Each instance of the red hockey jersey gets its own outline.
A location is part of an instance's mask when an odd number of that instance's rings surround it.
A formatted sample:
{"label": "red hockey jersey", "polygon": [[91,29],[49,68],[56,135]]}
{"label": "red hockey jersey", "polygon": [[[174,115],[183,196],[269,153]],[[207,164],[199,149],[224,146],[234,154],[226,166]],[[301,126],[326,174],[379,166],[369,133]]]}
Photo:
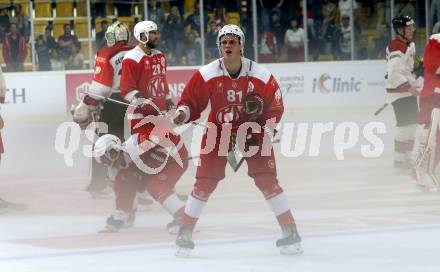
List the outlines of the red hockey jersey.
{"label": "red hockey jersey", "polygon": [[162,52],[153,49],[151,55],[146,55],[142,49],[137,46],[126,54],[123,61],[122,70],[121,86],[120,86],[122,98],[129,102],[131,102],[136,93],[139,93],[142,97],[150,99],[158,106],[161,111],[166,111],[166,97],[168,94],[168,84],[166,78],[166,70],[167,66],[166,59]]}
{"label": "red hockey jersey", "polygon": [[423,61],[424,59],[424,86],[421,93],[420,97],[436,96],[440,96],[440,34],[435,34],[430,37],[428,44],[425,49],[424,56]]}
{"label": "red hockey jersey", "polygon": [[239,75],[236,79],[231,78],[224,65],[222,59],[214,61],[198,70],[193,76],[183,91],[178,107],[186,112],[189,117],[188,121],[193,121],[199,118],[201,113],[207,106],[210,101],[211,111],[207,121],[220,125],[224,123],[231,123],[234,128],[238,128],[239,125],[249,120],[243,117],[243,101],[249,93],[258,94],[264,101],[263,114],[256,120],[260,125],[264,125],[267,120],[275,117],[277,124],[280,120],[284,110],[281,91],[277,82],[273,75],[264,67],[246,58],[242,58],[242,67]]}

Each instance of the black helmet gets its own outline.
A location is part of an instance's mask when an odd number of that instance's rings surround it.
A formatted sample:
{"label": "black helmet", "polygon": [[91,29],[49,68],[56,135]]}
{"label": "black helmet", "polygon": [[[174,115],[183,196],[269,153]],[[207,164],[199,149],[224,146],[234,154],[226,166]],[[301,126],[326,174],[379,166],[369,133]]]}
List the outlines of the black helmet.
{"label": "black helmet", "polygon": [[393,19],[392,22],[393,27],[395,32],[397,32],[397,29],[402,28],[409,26],[414,26],[415,24],[414,20],[409,16],[405,16],[407,15],[403,16],[398,16]]}

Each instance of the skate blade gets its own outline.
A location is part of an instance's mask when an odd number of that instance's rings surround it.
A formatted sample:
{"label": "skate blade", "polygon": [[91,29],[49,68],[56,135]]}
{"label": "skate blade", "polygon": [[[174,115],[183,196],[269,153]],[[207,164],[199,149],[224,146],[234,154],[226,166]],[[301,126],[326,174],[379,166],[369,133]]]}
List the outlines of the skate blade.
{"label": "skate blade", "polygon": [[105,229],[98,231],[98,233],[106,234],[106,233],[110,234],[111,233],[118,233],[119,231],[119,229],[114,228],[110,228],[106,227]]}
{"label": "skate blade", "polygon": [[176,257],[187,258],[190,256],[191,250],[192,249],[177,247],[177,251],[176,249],[175,255]]}
{"label": "skate blade", "polygon": [[303,249],[300,243],[296,243],[296,244],[285,246],[281,246],[280,249],[280,253],[283,255],[298,255],[303,253]]}

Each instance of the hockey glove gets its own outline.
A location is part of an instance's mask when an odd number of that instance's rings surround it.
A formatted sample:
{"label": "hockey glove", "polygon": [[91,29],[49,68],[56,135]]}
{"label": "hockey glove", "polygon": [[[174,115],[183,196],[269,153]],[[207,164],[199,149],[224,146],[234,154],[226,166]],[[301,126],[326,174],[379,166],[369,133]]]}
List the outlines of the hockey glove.
{"label": "hockey glove", "polygon": [[94,99],[87,95],[86,95],[81,102],[77,106],[73,108],[72,113],[73,117],[73,121],[78,124],[81,128],[81,129],[85,129],[90,123],[94,121],[98,121],[100,112],[101,102]]}
{"label": "hockey glove", "polygon": [[416,78],[425,76],[424,75],[424,64],[422,59],[416,55],[415,57],[414,64],[414,71],[413,71],[416,76]]}
{"label": "hockey glove", "polygon": [[249,121],[254,121],[263,113],[263,109],[264,103],[262,97],[257,94],[253,93],[249,93],[245,98],[243,102],[243,112],[244,116],[248,118]]}

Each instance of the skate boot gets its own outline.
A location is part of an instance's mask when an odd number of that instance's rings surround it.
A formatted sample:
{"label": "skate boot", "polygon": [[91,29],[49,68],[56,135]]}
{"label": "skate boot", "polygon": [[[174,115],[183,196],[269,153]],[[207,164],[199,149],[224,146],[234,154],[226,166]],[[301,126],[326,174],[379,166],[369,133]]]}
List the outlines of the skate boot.
{"label": "skate boot", "polygon": [[119,229],[132,227],[134,225],[135,215],[134,211],[130,213],[118,210],[113,214],[107,218],[106,223],[107,224],[104,230],[100,231],[100,233],[114,233],[119,231]]}
{"label": "skate boot", "polygon": [[173,235],[177,235],[179,231],[180,225],[180,217],[175,217],[171,222],[166,225],[166,228],[169,234]]}
{"label": "skate boot", "polygon": [[193,241],[192,238],[192,230],[187,228],[181,227],[177,236],[176,241],[177,250],[175,254],[176,256],[181,257],[189,257],[191,250],[193,250],[195,246]]}
{"label": "skate boot", "polygon": [[301,244],[301,238],[298,233],[295,224],[292,224],[282,230],[282,237],[276,241],[276,246],[280,249],[280,253],[286,255],[294,255],[303,253],[303,250]]}

